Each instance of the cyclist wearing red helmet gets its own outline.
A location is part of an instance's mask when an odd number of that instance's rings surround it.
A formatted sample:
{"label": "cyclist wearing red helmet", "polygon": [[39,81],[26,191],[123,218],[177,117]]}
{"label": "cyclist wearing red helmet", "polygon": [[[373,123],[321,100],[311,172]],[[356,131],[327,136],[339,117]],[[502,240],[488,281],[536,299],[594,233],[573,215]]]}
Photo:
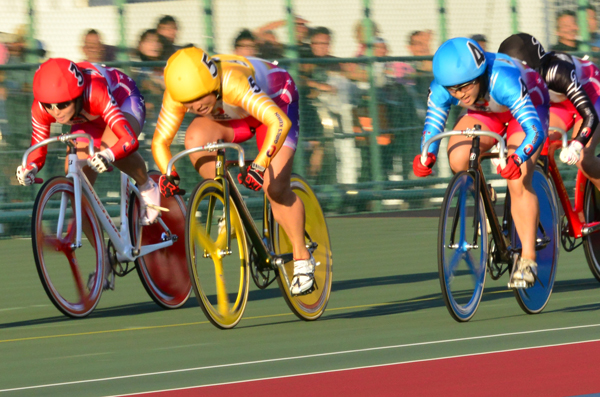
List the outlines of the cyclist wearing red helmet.
{"label": "cyclist wearing red helmet", "polygon": [[[118,70],[84,62],[77,64],[64,58],[53,58],[43,63],[34,75],[33,84],[34,102],[32,106],[32,145],[50,137],[50,124],[56,122],[62,124],[71,125],[71,133],[88,133],[93,137],[94,145],[98,150],[93,157],[87,158],[87,141],[77,142],[77,151],[80,158],[87,159],[89,168],[84,166],[84,171],[90,182],[94,183],[98,173],[105,172],[111,163],[134,179],[137,183],[144,201],[151,206],[159,206],[160,196],[158,187],[148,176],[144,160],[136,151],[138,147],[137,136],[145,123],[145,107],[144,100],[133,80]],[[45,146],[31,153],[26,167],[19,166],[17,170],[17,178],[20,184],[29,185],[34,182],[36,173],[44,166],[47,150]],[[143,224],[153,223],[158,215],[158,210],[149,207],[146,214],[142,219]]]}

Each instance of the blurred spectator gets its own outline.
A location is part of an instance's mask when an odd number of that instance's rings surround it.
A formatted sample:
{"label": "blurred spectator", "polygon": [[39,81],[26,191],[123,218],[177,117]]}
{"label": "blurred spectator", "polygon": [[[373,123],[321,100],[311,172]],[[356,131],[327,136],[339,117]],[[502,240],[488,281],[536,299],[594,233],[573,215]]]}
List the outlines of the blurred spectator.
{"label": "blurred spectator", "polygon": [[[365,56],[367,48],[367,39],[364,34],[364,24],[363,20],[359,20],[354,26],[354,30],[355,38],[358,44],[358,49],[354,56],[357,57]],[[374,21],[371,21],[372,25],[372,30],[371,34],[375,37],[380,35],[380,31],[377,25]]]}
{"label": "blurred spectator", "polygon": [[[414,31],[409,35],[408,42],[408,49],[410,53],[414,56],[432,56],[433,54],[430,48],[430,45],[432,33],[429,29],[424,31]],[[415,68],[417,72],[425,72],[430,73],[432,70],[432,61],[428,60],[429,61],[415,61]]]}
{"label": "blurred spectator", "polygon": [[[145,66],[132,68],[132,77],[134,77],[140,90],[146,101],[147,119],[154,119],[158,116],[154,113],[155,109],[155,103],[160,103],[165,89],[163,74],[163,67],[159,66],[151,67]],[[139,40],[137,49],[134,60],[145,61],[157,61],[161,60],[163,49],[158,33],[156,29],[148,29],[142,33]]]}
{"label": "blurred spectator", "polygon": [[[417,115],[413,99],[414,82],[410,79],[409,73],[414,73],[414,69],[407,64],[399,62],[375,62],[373,66],[374,70],[375,85],[377,86],[377,101],[378,105],[380,134],[377,139],[381,152],[381,164],[384,172],[391,180],[396,175],[402,175],[402,179],[408,179],[412,172],[412,159],[414,152],[419,151],[419,138],[409,128],[417,125],[420,129],[422,124]],[[374,45],[374,57],[387,57],[389,51],[386,41],[380,37],[375,37],[373,41]]]}
{"label": "blurred spectator", "polygon": [[178,31],[178,27],[177,22],[174,17],[168,15],[164,15],[158,21],[156,29],[163,48],[163,52],[161,56],[161,60],[166,60],[174,53],[180,48],[175,45],[175,43]]}
{"label": "blurred spectator", "polygon": [[251,31],[247,29],[243,29],[237,36],[234,41],[234,53],[241,56],[248,57],[255,57],[257,54],[257,45],[255,36],[253,35]]}
{"label": "blurred spectator", "polygon": [[106,45],[102,42],[100,33],[94,29],[90,29],[84,33],[83,38],[82,52],[84,53],[84,60],[93,63],[98,63],[112,61],[116,60],[116,47]]}
{"label": "blurred spectator", "polygon": [[[262,58],[269,59],[283,58],[285,55],[285,48],[277,39],[274,32],[275,30],[286,26],[288,21],[285,19],[268,23],[258,28],[255,33],[259,44],[259,53]],[[310,30],[307,25],[308,21],[302,17],[295,15],[295,26],[296,42],[299,58],[306,58],[311,56],[310,46],[307,41],[308,41]],[[264,56],[264,53],[271,56]]]}
{"label": "blurred spectator", "polygon": [[471,38],[472,39],[478,43],[484,51],[487,51],[486,47],[487,45],[487,40],[485,35],[479,34],[474,34],[476,35],[472,35]]}
{"label": "blurred spectator", "polygon": [[[331,58],[333,62],[314,64],[307,76],[306,84],[312,91],[311,97],[323,126],[323,138],[319,141],[313,141],[313,148],[311,160],[312,171],[319,170],[323,175],[323,170],[336,170],[335,174],[338,183],[347,184],[357,183],[360,169],[360,153],[356,147],[353,126],[353,98],[357,96],[356,88],[344,74],[339,63],[334,61],[330,51],[332,36],[331,31],[325,27],[318,27],[312,30],[310,41],[313,58]],[[324,163],[332,158],[337,160],[336,165]],[[335,156],[330,156],[332,139],[335,152]],[[320,155],[323,163],[317,163]],[[334,175],[330,171],[328,175]]]}
{"label": "blurred spectator", "polygon": [[557,28],[556,29],[556,34],[558,38],[558,43],[550,48],[556,51],[577,51],[580,43],[577,39],[579,31],[576,14],[572,11],[566,10],[558,14],[556,21]]}
{"label": "blurred spectator", "polygon": [[274,60],[284,58],[285,54],[285,50],[283,44],[280,43],[275,34],[272,30],[266,30],[261,32],[258,42],[258,57],[268,60]]}
{"label": "blurred spectator", "polygon": [[587,13],[588,33],[589,31],[590,40],[589,40],[592,51],[600,51],[600,36],[598,30],[598,23],[596,10],[594,6],[590,4],[586,8]]}

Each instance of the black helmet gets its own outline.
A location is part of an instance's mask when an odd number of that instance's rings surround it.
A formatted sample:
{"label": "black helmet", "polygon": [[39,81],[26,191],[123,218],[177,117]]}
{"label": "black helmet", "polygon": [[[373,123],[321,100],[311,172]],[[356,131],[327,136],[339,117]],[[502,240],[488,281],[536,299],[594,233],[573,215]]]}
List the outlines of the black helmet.
{"label": "black helmet", "polygon": [[547,54],[542,45],[535,37],[525,33],[518,33],[510,36],[502,42],[498,50],[499,53],[503,53],[517,59],[522,61],[527,65],[533,69],[538,69],[543,62],[543,59]]}

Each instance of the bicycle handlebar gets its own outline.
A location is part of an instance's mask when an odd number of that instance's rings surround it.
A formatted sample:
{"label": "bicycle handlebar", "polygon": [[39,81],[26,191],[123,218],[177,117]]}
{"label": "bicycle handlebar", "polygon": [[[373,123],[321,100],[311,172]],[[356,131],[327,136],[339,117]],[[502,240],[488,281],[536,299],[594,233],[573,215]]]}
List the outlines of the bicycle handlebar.
{"label": "bicycle handlebar", "polygon": [[202,146],[190,149],[180,152],[171,158],[167,166],[167,176],[171,176],[171,171],[174,164],[176,162],[183,157],[195,152],[202,151],[215,151],[221,149],[229,148],[234,149],[238,151],[238,163],[241,170],[243,171],[245,162],[244,157],[244,150],[239,144],[231,143],[219,143],[213,142]]}
{"label": "bicycle handlebar", "polygon": [[561,134],[562,146],[563,149],[566,149],[568,146],[568,132],[560,128],[556,127],[550,127],[549,130],[549,132],[556,132]]}
{"label": "bicycle handlebar", "polygon": [[51,143],[60,141],[64,143],[70,140],[79,138],[83,138],[88,140],[88,152],[90,156],[94,155],[93,139],[90,134],[84,133],[78,133],[76,134],[62,134],[58,136],[48,138],[32,146],[26,150],[23,156],[22,161],[22,166],[25,167],[27,166],[27,160],[30,154],[34,151],[41,147],[49,145]]}
{"label": "bicycle handlebar", "polygon": [[421,155],[421,162],[424,166],[427,159],[427,155],[429,147],[433,142],[440,140],[446,137],[458,135],[464,135],[468,137],[479,136],[486,136],[491,137],[495,139],[499,142],[500,149],[499,154],[499,159],[501,163],[503,169],[506,165],[506,146],[504,138],[498,134],[490,131],[486,131],[471,129],[464,130],[457,130],[444,132],[436,135],[431,138],[425,142]]}

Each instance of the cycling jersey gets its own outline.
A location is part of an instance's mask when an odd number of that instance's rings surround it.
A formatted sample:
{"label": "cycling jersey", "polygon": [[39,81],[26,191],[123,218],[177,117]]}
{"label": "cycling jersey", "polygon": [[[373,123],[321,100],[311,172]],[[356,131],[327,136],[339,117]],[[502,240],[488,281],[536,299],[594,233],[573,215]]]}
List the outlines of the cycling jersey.
{"label": "cycling jersey", "polygon": [[571,128],[576,118],[583,118],[582,124],[575,138],[585,146],[591,137],[599,123],[598,114],[594,105],[598,100],[600,93],[600,70],[590,61],[584,61],[578,58],[562,53],[552,52],[546,55],[549,59],[540,66],[540,74],[544,79],[548,87],[552,104],[551,111],[558,114],[565,122],[567,129]]}
{"label": "cycling jersey", "polygon": [[[501,113],[508,112],[519,123],[526,135],[525,139],[517,149],[515,153],[519,158],[523,162],[530,158],[544,142],[547,136],[547,125],[541,121],[536,108],[545,107],[546,111],[549,105],[549,96],[545,83],[533,69],[526,69],[520,64],[505,54],[485,53],[488,65],[486,70],[488,85],[486,92],[472,105],[466,106],[453,96],[442,86],[433,81],[430,86],[428,101],[428,107],[423,134],[422,145],[431,137],[443,132],[445,127],[451,105],[460,105],[474,112]],[[440,142],[436,141],[429,148],[429,152],[437,154]]]}
{"label": "cycling jersey", "polygon": [[[113,152],[115,160],[119,160],[138,149],[138,142],[135,132],[123,115],[120,106],[132,94],[140,95],[133,80],[118,70],[86,62],[76,64],[83,74],[84,88],[82,110],[70,120],[66,125],[72,125],[71,132],[87,132],[85,127],[79,127],[83,123],[99,133],[94,135],[94,145],[99,147],[99,139],[108,125],[118,139],[117,143],[109,149]],[[55,118],[49,114],[40,102],[35,99],[32,108],[32,123],[33,131],[31,144],[33,145],[46,139],[50,136],[50,125],[56,122]],[[32,152],[28,161],[35,163],[39,171],[44,165],[47,153],[47,145]],[[134,106],[140,116],[145,114],[145,109],[142,103]],[[141,123],[139,127],[143,127],[143,117],[136,117]]]}
{"label": "cycling jersey", "polygon": [[[205,117],[218,121],[229,121],[234,125],[241,120],[252,118],[267,128],[265,139],[254,162],[266,168],[272,159],[283,145],[293,123],[283,109],[292,103],[298,101],[298,93],[294,83],[287,71],[260,59],[229,55],[217,55],[212,58],[218,68],[221,80],[220,95],[211,114]],[[178,131],[187,110],[182,103],[175,101],[166,90],[152,143],[152,150],[156,164],[162,173],[166,173],[168,163],[172,156],[169,147]]]}

